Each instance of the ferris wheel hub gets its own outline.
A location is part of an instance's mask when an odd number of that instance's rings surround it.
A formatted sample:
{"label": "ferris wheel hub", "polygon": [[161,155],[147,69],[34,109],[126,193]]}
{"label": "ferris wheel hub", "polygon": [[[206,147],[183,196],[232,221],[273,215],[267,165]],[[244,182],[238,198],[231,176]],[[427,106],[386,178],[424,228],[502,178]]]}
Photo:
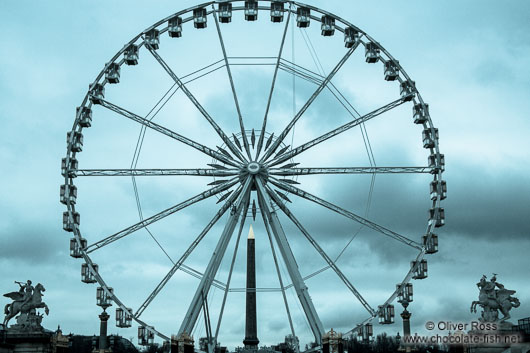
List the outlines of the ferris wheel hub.
{"label": "ferris wheel hub", "polygon": [[251,174],[255,174],[254,175],[259,173],[261,169],[261,165],[257,162],[254,161],[249,163],[246,166],[247,171]]}

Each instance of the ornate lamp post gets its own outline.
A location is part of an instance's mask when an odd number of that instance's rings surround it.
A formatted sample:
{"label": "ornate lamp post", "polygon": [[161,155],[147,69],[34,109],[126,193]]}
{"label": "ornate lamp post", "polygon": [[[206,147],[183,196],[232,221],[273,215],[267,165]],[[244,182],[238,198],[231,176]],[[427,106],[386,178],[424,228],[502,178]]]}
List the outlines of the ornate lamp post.
{"label": "ornate lamp post", "polygon": [[[101,353],[108,352],[107,331],[107,322],[110,316],[105,310],[112,305],[111,300],[110,294],[102,287],[98,287],[97,290],[96,297],[97,301],[97,305],[103,308],[103,312],[99,315],[100,321],[100,326],[99,347],[98,351]],[[108,288],[111,294],[113,292],[112,288]]]}
{"label": "ornate lamp post", "polygon": [[[403,320],[403,336],[406,337],[410,336],[410,321],[411,313],[407,309],[408,305],[413,301],[413,287],[411,283],[408,283],[403,285],[397,284],[398,290],[401,285],[398,296],[398,302],[402,304],[404,311],[400,315]],[[406,352],[411,352],[411,347],[412,346],[408,345],[404,348]]]}

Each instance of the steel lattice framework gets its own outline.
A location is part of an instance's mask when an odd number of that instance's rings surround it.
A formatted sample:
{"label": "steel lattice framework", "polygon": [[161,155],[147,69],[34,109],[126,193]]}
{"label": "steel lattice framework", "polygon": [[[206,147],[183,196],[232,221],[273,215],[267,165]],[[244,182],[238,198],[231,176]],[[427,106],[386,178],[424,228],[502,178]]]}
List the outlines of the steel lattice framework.
{"label": "steel lattice framework", "polygon": [[[428,109],[414,83],[400,65],[383,46],[359,28],[339,17],[315,7],[293,1],[211,1],[178,12],[156,23],[136,36],[112,57],[91,85],[77,112],[72,129],[67,136],[67,153],[61,164],[65,183],[61,187],[61,202],[67,206],[62,220],[64,229],[72,233],[70,256],[84,259],[82,273],[84,283],[98,283],[101,287],[98,300],[112,302],[117,305],[117,324],[122,327],[129,327],[132,319],[140,325],[141,339],[150,339],[155,334],[166,340],[170,338],[141,319],[141,315],[179,269],[201,279],[178,333],[191,333],[204,306],[204,299],[213,285],[224,291],[221,318],[228,293],[239,289],[229,288],[238,242],[232,259],[227,283],[214,279],[237,226],[239,239],[248,214],[255,218],[258,208],[269,238],[278,277],[291,328],[295,332],[285,294],[286,289],[293,287],[317,343],[321,343],[325,329],[309,294],[304,278],[300,273],[278,214],[283,213],[299,230],[368,313],[366,318],[352,324],[352,331],[360,330],[374,318],[379,317],[381,323],[392,323],[394,314],[392,303],[403,291],[412,278],[426,278],[426,264],[423,255],[437,252],[437,238],[433,231],[444,224],[444,211],[440,204],[447,191],[442,176],[444,169],[444,156],[439,152],[438,130],[434,128]],[[218,196],[221,206],[141,306],[133,310],[125,304],[99,274],[98,267],[91,259],[90,254],[162,219],[213,196]],[[418,251],[410,269],[385,302],[373,308],[310,233],[289,206],[289,196],[304,199],[338,214]],[[302,189],[303,183],[287,178],[319,174],[384,174],[432,174],[431,195],[432,204],[425,234],[418,242]],[[209,189],[93,243],[88,243],[82,234],[76,205],[77,189],[74,183],[75,177],[118,176],[144,177],[155,176],[215,177]],[[111,111],[201,152],[214,160],[207,168],[175,169],[80,169],[77,159],[83,145],[82,131],[92,125],[92,112],[95,106]],[[324,142],[363,124],[404,104],[412,104],[413,122],[423,127],[423,146],[427,152],[427,163],[423,166],[317,167],[303,166],[296,162],[297,156]],[[219,137],[222,146],[209,147],[115,104],[105,98],[105,85],[119,82],[121,65],[137,65],[140,49],[150,54],[198,110]],[[227,55],[220,23],[230,23],[232,12],[244,12],[247,20],[255,20],[259,12],[270,12],[272,22],[285,22],[278,55],[264,60],[275,67],[261,128],[248,130],[245,126],[231,70],[238,60]],[[331,81],[359,47],[364,47],[366,63],[382,62],[386,81],[398,81],[400,88],[399,98],[363,115],[352,113],[352,106]],[[184,23],[193,22],[196,28],[204,28],[208,20],[214,23],[224,58],[186,76],[178,77],[157,50],[163,33],[168,33],[170,37],[181,37]],[[346,52],[326,76],[313,72],[282,57],[287,30],[295,15],[298,27],[307,27],[311,22],[320,24],[323,36],[332,36],[336,31],[344,34]],[[352,120],[295,148],[286,147],[284,141],[295,125],[323,90],[329,90],[352,116]],[[240,132],[227,134],[187,87],[189,82],[224,68],[228,76],[238,117]],[[284,71],[314,84],[317,88],[281,131],[267,132],[269,112],[279,70]],[[227,213],[227,220],[214,252],[203,274],[186,265],[185,261],[211,229]],[[291,284],[285,286],[278,264],[280,258],[286,266]],[[212,342],[216,342],[220,323],[219,319]],[[256,195],[257,205],[251,201],[251,193]],[[276,255],[274,243],[279,250]]]}

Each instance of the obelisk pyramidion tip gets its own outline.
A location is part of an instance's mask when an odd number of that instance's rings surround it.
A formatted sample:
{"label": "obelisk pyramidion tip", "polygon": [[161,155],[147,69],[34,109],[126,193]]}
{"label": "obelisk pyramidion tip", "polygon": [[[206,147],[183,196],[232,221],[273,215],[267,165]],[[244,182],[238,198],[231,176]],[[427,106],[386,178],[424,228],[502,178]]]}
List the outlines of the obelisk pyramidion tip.
{"label": "obelisk pyramidion tip", "polygon": [[252,225],[250,225],[248,236],[248,239],[255,239],[255,238]]}

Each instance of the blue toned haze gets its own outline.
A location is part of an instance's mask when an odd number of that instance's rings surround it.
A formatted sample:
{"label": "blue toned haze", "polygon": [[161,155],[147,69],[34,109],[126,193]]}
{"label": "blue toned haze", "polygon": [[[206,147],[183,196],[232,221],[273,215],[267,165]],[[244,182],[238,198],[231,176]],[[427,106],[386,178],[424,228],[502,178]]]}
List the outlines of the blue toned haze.
{"label": "blue toned haze", "polygon": [[[340,16],[370,34],[397,59],[415,82],[440,133],[440,151],[445,154],[448,197],[443,203],[448,224],[439,230],[440,252],[429,257],[429,278],[414,282],[414,301],[411,305],[413,331],[421,333],[427,320],[471,321],[478,316],[469,313],[469,304],[479,296],[475,284],[483,274],[497,273],[499,282],[516,291],[522,305],[512,311],[514,319],[530,316],[530,285],[528,281],[530,173],[530,100],[530,3],[526,1],[338,1],[306,0],[310,4]],[[63,231],[61,221],[65,206],[59,203],[60,163],[66,152],[66,137],[87,89],[111,57],[136,35],[162,18],[198,3],[190,0],[148,3],[148,1],[0,1],[0,30],[3,34],[0,55],[0,186],[0,293],[15,291],[14,280],[40,282],[47,288],[44,299],[51,309],[43,324],[51,330],[60,324],[64,331],[90,335],[97,332],[99,308],[95,304],[95,286],[80,283],[80,260],[68,256],[69,234]],[[336,258],[352,236],[358,234],[337,263],[373,308],[382,303],[406,273],[416,251],[290,194],[292,210],[331,257]],[[370,209],[366,209],[371,176],[299,176],[299,187],[419,241],[426,227],[430,176],[406,175],[377,175]],[[125,303],[136,309],[171,267],[171,262],[143,229],[92,254],[105,279]],[[132,185],[129,177],[76,178],[82,233],[91,243],[139,221]],[[129,168],[141,126],[103,108],[95,106],[93,127],[83,130],[85,145],[79,156],[80,168]],[[425,165],[428,153],[421,145],[421,127],[413,124],[409,103],[365,124],[376,161],[379,166],[416,166]],[[171,86],[171,79],[143,47],[138,66],[122,66],[120,84],[106,86],[107,99],[144,117]],[[397,82],[384,82],[382,63],[366,64],[360,47],[332,81],[362,115],[399,97]],[[197,30],[186,22],[182,38],[170,39],[164,32],[159,52],[180,77],[223,58],[212,16],[205,30]],[[329,270],[306,281],[325,327],[345,332],[368,316],[365,310]],[[276,56],[284,24],[271,24],[268,11],[260,11],[258,22],[245,22],[237,11],[232,22],[221,26],[229,56]],[[283,57],[316,72],[328,73],[344,53],[341,33],[323,39],[316,21],[305,31],[288,29]],[[215,200],[207,200],[154,224],[150,229],[172,259],[178,258],[216,212]],[[165,177],[137,177],[142,213],[147,217],[205,190],[211,178]],[[165,334],[176,333],[199,280],[179,271],[142,317]],[[233,66],[232,71],[247,129],[260,129],[274,66]],[[137,168],[207,168],[212,159],[153,131],[147,131]],[[301,155],[295,161],[309,167],[370,166],[360,129],[354,129]],[[213,148],[223,142],[179,89],[153,121]],[[238,132],[237,114],[224,67],[187,86],[227,133]],[[295,147],[352,119],[326,89],[298,122],[285,143]],[[280,132],[296,110],[304,104],[316,86],[280,71],[271,106],[268,132]],[[279,292],[258,293],[258,336],[263,344],[279,343],[290,331]],[[219,341],[230,348],[241,344],[244,337],[244,292],[229,293]],[[281,219],[303,277],[326,265],[298,230],[282,215]],[[258,287],[279,287],[266,234],[259,215],[253,225],[256,236]],[[185,264],[203,272],[226,218],[217,223]],[[287,294],[298,336],[304,345],[312,338],[293,291]],[[235,264],[233,288],[245,287],[244,243]],[[216,324],[222,292],[218,289],[211,291],[212,321]],[[235,241],[231,242],[217,278],[225,282]],[[137,328],[117,329],[112,318],[110,332],[135,338]],[[193,333],[196,339],[206,334],[201,319]],[[401,328],[399,324],[375,329],[395,334]],[[312,45],[322,66],[309,53]]]}

